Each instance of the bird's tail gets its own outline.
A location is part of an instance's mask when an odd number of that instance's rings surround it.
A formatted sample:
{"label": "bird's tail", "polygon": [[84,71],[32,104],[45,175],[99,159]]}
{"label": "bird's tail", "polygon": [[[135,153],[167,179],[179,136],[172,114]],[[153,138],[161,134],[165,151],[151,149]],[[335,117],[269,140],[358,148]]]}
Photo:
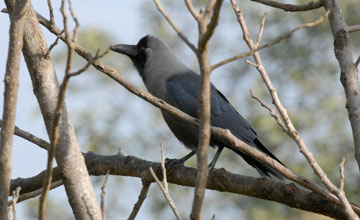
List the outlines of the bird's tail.
{"label": "bird's tail", "polygon": [[[270,174],[271,174],[283,180],[284,176],[279,172],[272,168],[267,165],[266,165],[254,158],[244,153],[238,149],[233,147],[229,147],[230,149],[242,157],[245,161],[256,169],[262,177],[263,176],[269,177],[271,178]],[[278,159],[267,149],[265,147],[257,138],[253,142],[252,146],[256,148],[272,158],[284,166],[286,166]]]}

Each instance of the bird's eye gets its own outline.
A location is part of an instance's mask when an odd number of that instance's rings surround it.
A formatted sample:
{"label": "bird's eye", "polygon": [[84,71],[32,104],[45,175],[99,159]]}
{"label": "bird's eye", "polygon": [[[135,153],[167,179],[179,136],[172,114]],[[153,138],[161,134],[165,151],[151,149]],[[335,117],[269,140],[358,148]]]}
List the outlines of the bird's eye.
{"label": "bird's eye", "polygon": [[139,49],[140,52],[144,52],[146,50],[145,46],[140,46]]}

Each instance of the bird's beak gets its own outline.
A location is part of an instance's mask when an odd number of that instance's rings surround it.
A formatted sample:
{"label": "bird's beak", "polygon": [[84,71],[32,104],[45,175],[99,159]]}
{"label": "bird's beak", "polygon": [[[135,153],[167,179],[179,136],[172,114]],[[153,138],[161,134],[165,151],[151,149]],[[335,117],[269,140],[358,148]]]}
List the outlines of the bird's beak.
{"label": "bird's beak", "polygon": [[117,44],[119,45],[115,45],[111,47],[111,51],[112,50],[119,53],[126,55],[130,57],[136,57],[138,53],[137,49],[137,45],[133,45]]}

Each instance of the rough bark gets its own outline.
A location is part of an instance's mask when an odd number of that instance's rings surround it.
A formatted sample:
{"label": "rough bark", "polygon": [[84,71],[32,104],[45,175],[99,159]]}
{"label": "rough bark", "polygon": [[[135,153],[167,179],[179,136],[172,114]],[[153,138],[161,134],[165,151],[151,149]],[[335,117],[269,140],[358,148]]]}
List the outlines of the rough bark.
{"label": "rough bark", "polygon": [[0,219],[7,219],[8,194],[10,186],[10,182],[12,167],[12,152],[13,136],[15,127],[16,109],[18,90],[18,82],[21,52],[23,45],[23,39],[24,21],[23,10],[26,5],[27,0],[17,0],[16,2],[6,1],[7,7],[9,12],[10,18],[9,46],[6,67],[6,71],[4,80],[5,88],[4,94],[3,113],[2,120],[3,118],[3,123],[1,131],[0,148]]}
{"label": "rough bark", "polygon": [[324,3],[325,9],[331,11],[329,18],[331,28],[334,40],[334,49],[335,55],[339,63],[340,68],[341,72],[340,78],[344,88],[347,102],[345,107],[347,108],[352,129],[353,136],[355,148],[355,157],[357,161],[360,170],[360,104],[358,75],[358,71],[354,63],[353,57],[352,53],[350,49],[350,42],[349,28],[344,19],[342,15],[340,7],[337,0],[325,0]]}
{"label": "rough bark", "polygon": [[[347,219],[343,208],[315,193],[298,188],[295,184],[282,182],[267,178],[257,178],[239,175],[228,172],[223,169],[209,170],[207,189],[245,195],[261,199],[273,201],[284,204],[291,207],[328,216],[337,219]],[[84,154],[89,173],[94,176],[105,175],[109,169],[111,175],[117,175],[137,177],[145,181],[152,182],[154,181],[149,171],[149,167],[152,167],[159,178],[162,178],[161,164],[148,161],[132,156],[124,156],[119,154],[106,156],[94,154],[90,152]],[[167,179],[169,183],[191,187],[195,187],[196,169],[185,166],[181,164],[176,164],[171,167],[167,167]],[[16,189],[17,185],[22,187],[21,193],[31,192],[41,187],[44,174],[44,170],[43,172],[33,177],[27,178],[18,178],[11,181],[11,189]],[[60,168],[54,168],[53,179],[54,182],[62,178]]]}
{"label": "rough bark", "polygon": [[[61,117],[59,127],[59,140],[56,149],[55,157],[63,175],[63,179],[69,202],[75,215],[76,219],[101,219],[101,212],[93,190],[83,157],[80,151],[73,127],[66,107],[64,107]],[[46,57],[48,48],[36,17],[35,13],[31,7],[27,14],[24,36],[24,47],[23,51],[26,63],[30,73],[33,85],[34,92],[37,98],[45,123],[49,136],[51,137],[51,131],[54,113],[58,98],[59,87],[52,61]]]}

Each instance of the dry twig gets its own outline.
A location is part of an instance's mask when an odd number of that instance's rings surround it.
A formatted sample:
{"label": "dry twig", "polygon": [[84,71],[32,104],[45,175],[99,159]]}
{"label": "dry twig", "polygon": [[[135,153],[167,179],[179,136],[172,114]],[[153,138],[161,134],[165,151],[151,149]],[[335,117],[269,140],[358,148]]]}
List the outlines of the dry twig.
{"label": "dry twig", "polygon": [[345,157],[343,157],[341,163],[339,165],[340,180],[339,189],[342,191],[344,191],[344,180],[345,176],[344,173],[344,169]]}
{"label": "dry twig", "polygon": [[134,220],[141,207],[143,203],[146,198],[149,188],[151,183],[143,180],[142,183],[142,188],[138,198],[138,201],[136,202],[130,215],[128,218],[128,220]]}
{"label": "dry twig", "polygon": [[105,193],[106,195],[105,189],[107,184],[110,171],[111,170],[108,170],[105,176],[105,179],[103,184],[101,188],[101,196],[100,194],[101,200],[101,208],[102,216],[102,220],[105,220],[106,219],[105,210]]}
{"label": "dry twig", "polygon": [[181,31],[176,25],[166,12],[159,1],[157,0],[153,0],[153,1],[155,4],[160,13],[161,13],[168,22],[178,35],[195,53],[197,53],[197,49],[196,48],[188,39]]}
{"label": "dry twig", "polygon": [[13,214],[13,220],[14,220],[18,219],[16,217],[16,204],[19,198],[21,187],[17,187],[12,193],[13,198],[9,203],[10,205],[11,203],[11,205],[8,211],[8,219],[11,220],[11,211]]}
{"label": "dry twig", "polygon": [[[34,198],[42,194],[43,189],[42,188],[38,188],[40,189],[34,190],[34,191],[22,194],[20,196],[16,202],[16,203],[20,203],[21,202],[29,199]],[[50,187],[50,191],[52,189],[54,189],[62,185],[63,183],[63,181],[62,180],[58,180],[58,181],[51,183]],[[12,205],[12,201],[11,201],[7,204],[10,206]]]}
{"label": "dry twig", "polygon": [[356,25],[350,26],[348,31],[351,32],[349,33],[355,32],[360,30],[360,24],[358,25]]}
{"label": "dry twig", "polygon": [[304,11],[313,10],[319,8],[323,6],[323,2],[320,0],[319,0],[316,2],[311,1],[307,4],[301,5],[296,5],[280,3],[275,1],[269,0],[250,0],[256,2],[266,5],[267,5],[272,7],[281,9],[285,11],[289,11],[293,12],[298,11]]}
{"label": "dry twig", "polygon": [[281,42],[283,40],[291,37],[295,32],[304,28],[309,28],[317,25],[323,22],[328,16],[330,12],[326,12],[324,16],[319,17],[319,18],[312,22],[306,23],[299,26],[290,31],[279,36],[273,40],[268,42],[267,43],[255,48],[250,50],[250,51],[242,53],[236,55],[223,60],[211,66],[212,70],[213,70],[221,66],[245,57],[253,55],[257,52],[261,50]]}
{"label": "dry twig", "polygon": [[169,194],[168,189],[168,184],[166,178],[165,159],[163,149],[163,145],[161,145],[161,166],[163,174],[163,185],[157,177],[152,167],[149,167],[150,172],[153,177],[161,190],[163,194],[170,206],[177,220],[181,220],[181,217],[177,210],[175,205],[172,199]]}

